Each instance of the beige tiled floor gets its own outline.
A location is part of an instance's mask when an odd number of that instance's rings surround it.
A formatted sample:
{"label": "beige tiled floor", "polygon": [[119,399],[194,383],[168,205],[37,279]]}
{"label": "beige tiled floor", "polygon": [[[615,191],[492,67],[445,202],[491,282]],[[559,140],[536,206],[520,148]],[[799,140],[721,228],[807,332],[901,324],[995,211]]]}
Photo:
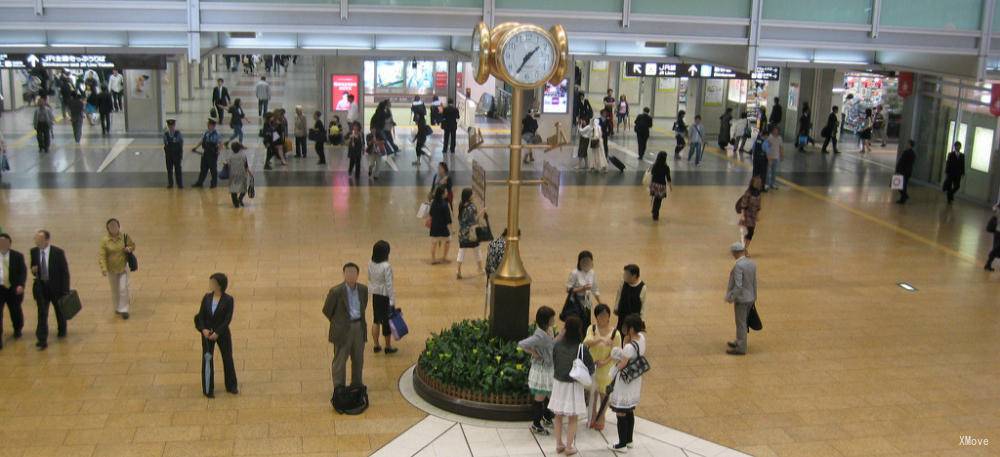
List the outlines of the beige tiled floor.
{"label": "beige tiled floor", "polygon": [[[224,192],[148,189],[0,190],[0,224],[15,237],[15,248],[26,253],[33,229],[46,226],[69,257],[74,283],[86,305],[65,340],[53,340],[45,353],[33,350],[34,302],[26,299],[25,339],[10,339],[9,317],[0,358],[0,440],[3,456],[58,456],[367,455],[425,417],[397,394],[397,377],[415,361],[425,337],[456,319],[482,316],[482,277],[455,281],[453,266],[430,266],[426,231],[413,216],[424,188],[329,188],[264,188],[246,210],[233,210]],[[609,301],[622,265],[638,262],[650,287],[649,354],[654,368],[645,384],[639,416],[754,455],[988,455],[996,448],[959,448],[959,434],[1000,440],[1000,368],[993,342],[997,332],[998,276],[984,275],[976,258],[987,243],[976,210],[962,206],[946,211],[928,191],[917,190],[912,207],[893,207],[886,192],[850,189],[787,189],[768,195],[753,252],[760,267],[760,308],[765,331],[751,335],[751,354],[739,359],[724,355],[724,342],[733,335],[731,310],[721,299],[731,261],[724,249],[737,237],[732,202],[741,190],[732,187],[680,186],[665,205],[665,221],[649,222],[646,197],[639,187],[566,187],[554,209],[533,189],[523,194],[524,258],[533,279],[533,306],[562,304],[562,284],[581,248],[594,251],[600,285]],[[391,241],[399,298],[413,331],[393,357],[368,353],[365,376],[374,404],[362,417],[337,416],[330,408],[329,362],[332,354],[320,309],[326,289],[339,281],[343,262],[364,262],[379,237]],[[191,323],[209,273],[229,273],[237,307],[233,328],[241,395],[203,399],[198,386],[199,341]],[[133,318],[125,323],[112,315],[106,283],[96,267],[97,241],[108,217],[117,217],[137,243],[141,269],[133,278]],[[500,189],[490,189],[492,220],[503,221]],[[909,294],[895,284],[910,281],[920,290]]]}

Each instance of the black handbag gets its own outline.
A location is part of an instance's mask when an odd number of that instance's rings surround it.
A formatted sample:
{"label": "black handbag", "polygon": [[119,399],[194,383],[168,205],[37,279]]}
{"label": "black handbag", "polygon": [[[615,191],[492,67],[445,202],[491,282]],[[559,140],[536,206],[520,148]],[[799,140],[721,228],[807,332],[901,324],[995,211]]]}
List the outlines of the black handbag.
{"label": "black handbag", "polygon": [[620,371],[619,376],[625,382],[630,383],[651,369],[648,361],[644,356],[639,353],[638,343],[632,342],[636,352],[637,357],[630,359],[629,363]]}
{"label": "black handbag", "polygon": [[762,330],[762,323],[759,316],[758,312],[756,311],[755,304],[753,304],[750,309],[747,319],[747,324],[749,328],[753,330],[758,331]]}
{"label": "black handbag", "polygon": [[475,230],[477,240],[480,242],[491,242],[494,238],[490,226],[489,222],[488,217],[484,215],[484,219],[487,225],[483,226],[477,226]]}
{"label": "black handbag", "polygon": [[[126,261],[129,269],[129,271],[133,272],[137,271],[138,267],[137,257],[135,256],[133,252],[125,252]],[[126,248],[128,244],[128,234],[124,234],[124,241]]]}
{"label": "black handbag", "polygon": [[569,291],[563,307],[559,315],[560,320],[564,322],[571,316],[576,316],[585,321],[586,312],[583,306],[578,299],[575,293]]}
{"label": "black handbag", "polygon": [[323,132],[315,129],[310,129],[308,132],[308,139],[311,141],[318,142],[323,140]]}
{"label": "black handbag", "polygon": [[248,186],[247,193],[248,197],[252,199],[255,198],[256,191],[255,193],[254,179],[253,175],[250,175],[248,179]]}

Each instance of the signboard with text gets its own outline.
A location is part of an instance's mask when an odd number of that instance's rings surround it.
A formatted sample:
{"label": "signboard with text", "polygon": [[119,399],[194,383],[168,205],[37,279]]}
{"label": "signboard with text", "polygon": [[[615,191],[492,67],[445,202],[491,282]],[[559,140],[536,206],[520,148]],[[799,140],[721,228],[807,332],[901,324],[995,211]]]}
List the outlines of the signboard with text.
{"label": "signboard with text", "polygon": [[486,171],[477,161],[473,160],[472,165],[472,187],[474,194],[478,199],[481,204],[480,208],[485,207],[486,189]]}
{"label": "signboard with text", "polygon": [[627,76],[668,77],[680,77],[710,79],[726,79],[772,81],[777,81],[780,77],[780,68],[773,66],[757,66],[752,73],[740,72],[727,67],[718,66],[710,64],[684,63],[638,62],[630,61],[625,63],[626,67],[625,72]]}
{"label": "signboard with text", "polygon": [[356,102],[359,102],[358,90],[359,80],[358,75],[354,74],[335,74],[331,76],[332,80],[331,89],[331,107],[333,111],[346,111],[350,108],[349,95],[353,95]]}
{"label": "signboard with text", "polygon": [[544,197],[554,206],[558,207],[560,182],[561,178],[561,173],[558,167],[554,166],[547,161],[543,165],[543,171],[541,191]]}
{"label": "signboard with text", "polygon": [[124,55],[75,54],[0,54],[0,68],[9,69],[31,69],[35,68],[56,69],[166,69],[166,56]]}

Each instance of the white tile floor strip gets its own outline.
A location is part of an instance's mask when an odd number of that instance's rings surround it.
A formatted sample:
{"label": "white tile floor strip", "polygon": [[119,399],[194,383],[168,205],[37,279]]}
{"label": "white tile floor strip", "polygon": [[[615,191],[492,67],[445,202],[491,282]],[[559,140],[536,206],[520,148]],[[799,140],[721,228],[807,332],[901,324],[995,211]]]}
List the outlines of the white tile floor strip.
{"label": "white tile floor strip", "polygon": [[125,138],[121,139],[118,139],[109,153],[98,168],[97,172],[102,172],[124,151],[126,147],[135,140],[131,138]]}
{"label": "white tile floor strip", "polygon": [[[555,436],[544,436],[531,433],[526,422],[501,422],[472,419],[446,412],[423,401],[412,388],[412,367],[400,377],[399,387],[401,394],[416,407],[427,412],[427,417],[372,455],[376,457],[555,457]],[[645,457],[742,457],[748,455],[641,418],[636,418],[635,447],[626,455]],[[616,455],[607,448],[608,444],[618,441],[614,413],[609,413],[605,430],[601,432],[586,429],[584,420],[578,434],[576,446],[581,457],[608,457]]]}

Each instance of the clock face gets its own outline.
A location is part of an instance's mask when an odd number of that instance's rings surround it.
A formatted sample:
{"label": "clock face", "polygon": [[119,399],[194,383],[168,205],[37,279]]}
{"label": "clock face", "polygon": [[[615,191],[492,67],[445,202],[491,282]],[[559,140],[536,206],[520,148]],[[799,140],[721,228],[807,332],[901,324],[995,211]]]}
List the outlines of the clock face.
{"label": "clock face", "polygon": [[478,74],[480,70],[480,57],[481,47],[480,43],[481,37],[481,30],[479,27],[475,27],[472,39],[472,46],[471,51],[473,62],[473,67]]}
{"label": "clock face", "polygon": [[515,34],[504,43],[501,52],[504,68],[513,82],[528,86],[538,86],[551,75],[558,59],[552,42],[547,33],[530,29]]}

